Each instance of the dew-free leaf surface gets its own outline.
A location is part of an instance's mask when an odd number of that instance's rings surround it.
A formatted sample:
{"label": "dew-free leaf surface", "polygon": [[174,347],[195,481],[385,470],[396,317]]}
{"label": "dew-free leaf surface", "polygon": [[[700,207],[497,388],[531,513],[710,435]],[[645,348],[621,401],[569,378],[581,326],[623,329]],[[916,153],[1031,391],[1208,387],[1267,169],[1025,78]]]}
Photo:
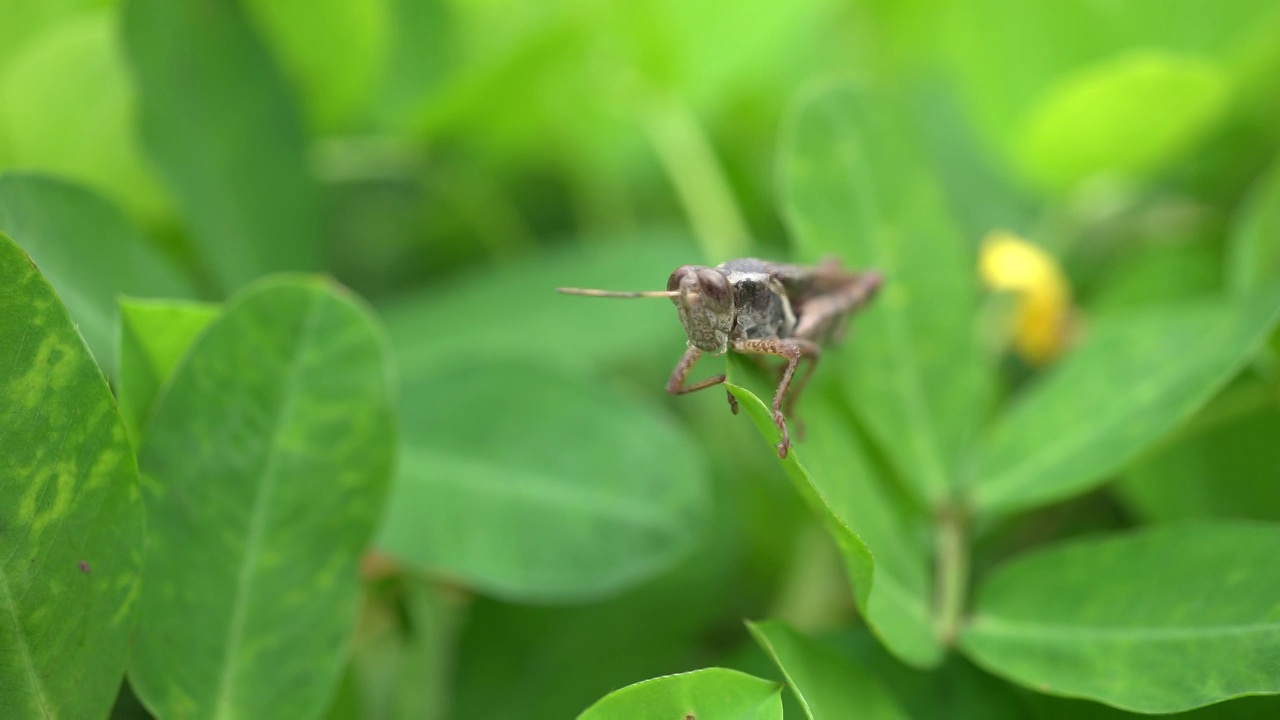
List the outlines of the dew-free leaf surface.
{"label": "dew-free leaf surface", "polygon": [[1004,514],[1068,497],[1093,487],[1209,400],[1234,374],[1274,328],[1280,315],[1280,284],[1280,280],[1240,297],[1206,306],[1164,308],[1097,319],[1087,329],[1087,340],[1006,409],[981,440],[977,480],[971,490],[975,506],[982,512]]}
{"label": "dew-free leaf surface", "polygon": [[0,717],[103,717],[109,712],[125,669],[130,637],[135,622],[144,537],[144,516],[133,452],[107,383],[63,304],[26,254],[8,237],[0,233]]}
{"label": "dew-free leaf surface", "polygon": [[401,465],[379,546],[412,566],[445,574],[486,592],[509,599],[563,601],[611,593],[652,576],[684,557],[706,530],[709,501],[704,466],[689,438],[664,414],[643,399],[590,378],[574,377],[530,362],[481,360],[459,364],[434,374],[411,377],[404,384],[401,407],[404,441]]}
{"label": "dew-free leaf surface", "polygon": [[336,682],[355,619],[359,585],[357,563],[382,513],[397,446],[392,379],[383,337],[371,314],[344,291],[318,279],[287,277],[266,279],[234,297],[185,354],[144,428],[140,460],[151,523],[141,615],[130,667],[130,682],[149,709],[163,717],[315,717],[321,712]]}
{"label": "dew-free leaf surface", "polygon": [[645,720],[649,718],[670,718],[680,720],[782,720],[781,685],[736,671],[722,668],[708,668],[701,670],[656,678],[631,685],[609,694],[578,716],[578,720]]}
{"label": "dew-free leaf surface", "polygon": [[[913,520],[908,512],[888,496],[864,455],[858,440],[831,400],[819,396],[806,397],[802,409],[806,431],[805,441],[794,443],[782,465],[796,488],[831,535],[842,555],[854,598],[872,628],[896,656],[917,667],[935,664],[942,657],[942,648],[932,630],[930,611],[932,585],[924,550],[909,539],[906,525]],[[778,432],[767,406],[751,392],[737,384],[726,384],[770,444],[777,444]],[[745,369],[730,360],[731,373],[736,377]]]}
{"label": "dew-free leaf surface", "polygon": [[132,0],[123,7],[123,36],[139,95],[138,121],[144,148],[186,216],[201,258],[225,292],[235,291],[258,276],[277,270],[318,270],[323,256],[324,239],[320,193],[307,165],[305,135],[299,114],[280,70],[252,28],[239,3],[228,0]]}
{"label": "dew-free leaf surface", "polygon": [[868,720],[906,720],[907,716],[873,676],[836,651],[800,634],[778,620],[759,623],[748,623],[748,629],[781,670],[810,720],[821,720],[843,718],[860,718]]}
{"label": "dew-free leaf surface", "polygon": [[22,172],[0,173],[0,231],[9,235],[31,256],[60,297],[109,378],[116,379],[116,295],[121,293],[149,297],[189,297],[194,293],[188,279],[135,230],[118,208],[89,189],[51,176]]}
{"label": "dew-free leaf surface", "polygon": [[796,243],[808,260],[831,254],[853,269],[876,269],[884,275],[884,286],[872,304],[852,322],[849,350],[830,353],[844,379],[850,405],[900,472],[921,496],[935,502],[947,497],[954,483],[960,452],[983,413],[988,382],[972,329],[976,311],[975,261],[948,210],[934,172],[919,154],[904,117],[894,112],[892,96],[853,85],[836,85],[811,97],[792,118],[783,155],[785,211]]}
{"label": "dew-free leaf surface", "polygon": [[1177,712],[1243,695],[1280,693],[1280,575],[1274,572],[1274,560],[1280,549],[1280,525],[1217,522],[1160,526],[1102,539],[1076,540],[1014,560],[984,581],[978,589],[971,622],[962,635],[962,649],[986,669],[1040,692],[1092,699],[1125,709],[1149,713]]}

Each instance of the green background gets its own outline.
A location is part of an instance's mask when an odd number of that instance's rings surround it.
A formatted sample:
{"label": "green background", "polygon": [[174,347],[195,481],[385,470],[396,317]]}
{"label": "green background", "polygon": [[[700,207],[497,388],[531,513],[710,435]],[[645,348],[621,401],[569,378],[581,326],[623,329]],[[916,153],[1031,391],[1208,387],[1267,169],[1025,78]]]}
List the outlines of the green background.
{"label": "green background", "polygon": [[[0,716],[20,718],[790,718],[1062,718],[1181,712],[1192,718],[1280,716],[1280,444],[1280,6],[1267,0],[1082,2],[1071,0],[646,0],[642,2],[453,0],[0,0]],[[566,298],[555,287],[660,290],[675,267],[745,257],[878,269],[886,285],[838,346],[827,349],[793,418],[791,457],[776,459],[771,374],[730,358],[726,369],[742,414],[728,413],[720,389],[673,399],[662,388],[686,341],[668,302]],[[984,236],[1012,231],[1054,259],[1071,289],[1072,336],[1058,361],[1038,366],[1015,355],[1009,327],[1018,299],[990,292],[977,273]],[[692,379],[726,371],[725,359],[703,359]]]}

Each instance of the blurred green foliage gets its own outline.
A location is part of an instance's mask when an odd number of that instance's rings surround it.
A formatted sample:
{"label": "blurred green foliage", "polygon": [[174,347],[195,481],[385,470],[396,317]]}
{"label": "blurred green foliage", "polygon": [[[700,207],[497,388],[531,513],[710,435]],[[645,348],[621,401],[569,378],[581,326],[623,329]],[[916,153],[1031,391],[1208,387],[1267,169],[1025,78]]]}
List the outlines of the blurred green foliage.
{"label": "blurred green foliage", "polygon": [[[1192,717],[1280,716],[1280,592],[1270,560],[1280,547],[1280,123],[1280,7],[1270,0],[1089,2],[988,0],[645,0],[641,2],[442,0],[0,0],[0,644],[0,717],[627,718],[665,709],[698,717],[1120,717],[1136,712],[1183,712]],[[879,268],[888,284],[842,346],[827,351],[792,424],[805,435],[779,464],[765,378],[743,362],[728,367],[746,418],[730,416],[718,389],[673,401],[660,391],[685,339],[667,304],[558,297],[555,286],[658,289],[675,266],[749,256]],[[985,236],[1001,229],[1024,239],[1064,272],[1071,293],[1056,364],[1017,356],[1008,313],[1024,300],[983,289],[977,270]]]}

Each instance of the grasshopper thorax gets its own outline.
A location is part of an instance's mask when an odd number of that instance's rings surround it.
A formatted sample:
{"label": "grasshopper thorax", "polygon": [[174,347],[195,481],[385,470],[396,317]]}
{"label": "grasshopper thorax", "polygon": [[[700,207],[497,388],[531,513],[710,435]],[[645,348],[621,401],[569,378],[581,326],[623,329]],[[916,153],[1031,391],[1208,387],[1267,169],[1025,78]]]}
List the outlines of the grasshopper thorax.
{"label": "grasshopper thorax", "polygon": [[684,265],[676,269],[668,279],[667,290],[679,293],[671,298],[677,308],[680,319],[688,338],[689,345],[714,355],[726,353],[735,320],[734,294],[728,278],[719,270],[701,266]]}

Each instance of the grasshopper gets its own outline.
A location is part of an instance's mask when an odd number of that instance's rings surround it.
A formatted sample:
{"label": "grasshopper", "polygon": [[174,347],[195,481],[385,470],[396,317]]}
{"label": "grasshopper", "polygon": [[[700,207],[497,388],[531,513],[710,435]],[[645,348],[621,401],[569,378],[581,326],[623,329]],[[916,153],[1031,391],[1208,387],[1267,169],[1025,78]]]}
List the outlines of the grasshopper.
{"label": "grasshopper", "polygon": [[[851,272],[831,258],[815,266],[779,263],[747,258],[726,261],[715,267],[684,265],[671,272],[665,291],[623,292],[576,288],[557,288],[560,293],[613,298],[667,297],[674,303],[688,339],[686,351],[675,367],[665,388],[671,395],[681,395],[721,384],[727,379],[723,373],[691,384],[685,383],[694,364],[705,353],[717,356],[730,352],[756,356],[776,356],[786,360],[772,403],[772,417],[780,432],[779,458],[786,458],[791,443],[786,420],[816,366],[822,347],[842,340],[847,318],[874,298],[883,281],[877,271]],[[787,395],[800,360],[810,360],[794,389]],[[726,390],[731,411],[738,414],[737,399]]]}

